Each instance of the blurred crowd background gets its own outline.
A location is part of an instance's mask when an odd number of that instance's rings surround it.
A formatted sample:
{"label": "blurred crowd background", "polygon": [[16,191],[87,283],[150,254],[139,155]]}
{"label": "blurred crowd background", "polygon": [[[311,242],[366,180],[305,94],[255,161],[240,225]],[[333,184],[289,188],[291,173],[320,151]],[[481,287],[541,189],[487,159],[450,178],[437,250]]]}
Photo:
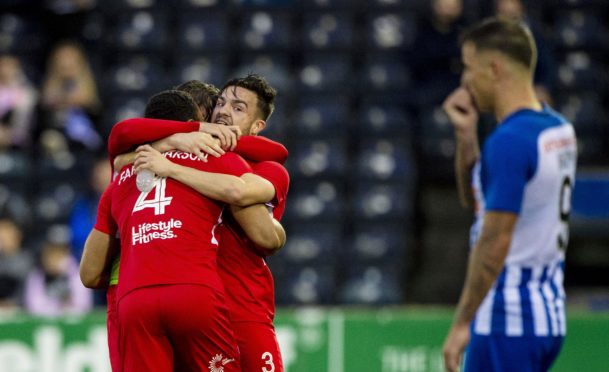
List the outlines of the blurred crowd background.
{"label": "blurred crowd background", "polygon": [[[222,85],[228,78],[254,72],[264,75],[279,92],[276,111],[263,134],[286,145],[291,153],[287,165],[292,181],[284,223],[289,239],[283,251],[268,260],[275,277],[278,305],[327,304],[381,305],[413,303],[454,304],[463,281],[471,215],[459,207],[453,179],[454,143],[452,129],[440,107],[445,96],[459,84],[460,64],[458,33],[469,24],[492,14],[520,20],[530,25],[540,49],[536,80],[537,94],[574,122],[579,139],[579,168],[573,203],[571,244],[568,253],[566,284],[572,302],[593,309],[609,309],[609,95],[609,2],[603,0],[277,0],[1,0],[0,5],[0,308],[48,315],[83,312],[104,304],[104,295],[84,289],[78,280],[78,264],[86,237],[94,222],[98,198],[111,177],[104,144],[113,125],[124,118],[141,116],[149,95],[191,79]],[[480,135],[485,136],[494,126],[493,117],[481,120]]]}

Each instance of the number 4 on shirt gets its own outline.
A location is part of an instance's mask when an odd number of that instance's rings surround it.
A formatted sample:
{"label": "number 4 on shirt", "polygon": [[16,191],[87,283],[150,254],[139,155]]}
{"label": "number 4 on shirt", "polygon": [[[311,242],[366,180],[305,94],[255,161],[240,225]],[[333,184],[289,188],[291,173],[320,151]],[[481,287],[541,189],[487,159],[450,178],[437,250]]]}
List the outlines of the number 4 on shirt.
{"label": "number 4 on shirt", "polygon": [[[165,193],[166,189],[166,180],[165,176],[160,178],[156,178],[153,188],[148,192],[142,192],[138,198],[133,209],[132,213],[143,210],[147,208],[154,208],[154,215],[161,215],[165,213],[165,207],[171,204],[173,197],[167,197]],[[153,192],[154,190],[154,199],[147,199],[148,195]]]}

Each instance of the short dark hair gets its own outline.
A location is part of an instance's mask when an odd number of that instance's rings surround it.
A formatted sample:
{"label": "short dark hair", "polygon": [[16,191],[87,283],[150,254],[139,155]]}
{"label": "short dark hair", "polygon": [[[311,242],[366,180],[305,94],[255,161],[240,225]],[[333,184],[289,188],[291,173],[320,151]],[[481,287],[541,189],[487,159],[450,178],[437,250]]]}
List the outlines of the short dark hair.
{"label": "short dark hair", "polygon": [[220,91],[216,86],[196,80],[191,80],[177,86],[174,89],[185,92],[191,95],[195,102],[201,110],[202,117],[202,121],[208,122],[211,121],[211,117],[219,95]]}
{"label": "short dark hair", "polygon": [[192,97],[186,92],[175,90],[165,90],[151,97],[146,105],[144,117],[149,118],[182,121],[196,120],[201,121],[201,115],[200,111]]}
{"label": "short dark hair", "polygon": [[531,31],[523,24],[519,22],[492,17],[477,23],[462,33],[460,37],[461,46],[468,41],[475,45],[477,50],[491,50],[498,51],[513,60],[532,70],[534,69],[537,58],[537,49]]}
{"label": "short dark hair", "polygon": [[250,74],[243,78],[235,78],[230,80],[223,86],[222,91],[224,91],[229,87],[240,87],[254,92],[257,96],[257,105],[262,119],[266,121],[270,117],[274,110],[274,102],[277,92],[273,87],[271,87],[264,77],[256,74]]}

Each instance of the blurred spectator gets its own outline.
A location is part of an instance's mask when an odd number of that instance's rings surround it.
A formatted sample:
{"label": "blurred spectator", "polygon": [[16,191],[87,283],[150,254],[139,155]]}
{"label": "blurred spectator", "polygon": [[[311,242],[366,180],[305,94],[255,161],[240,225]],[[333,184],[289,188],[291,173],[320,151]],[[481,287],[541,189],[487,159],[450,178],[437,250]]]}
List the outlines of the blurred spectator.
{"label": "blurred spectator", "polygon": [[432,0],[430,4],[429,13],[420,20],[415,41],[413,52],[405,59],[413,62],[414,76],[416,80],[418,95],[423,101],[419,104],[430,104],[442,102],[444,96],[459,84],[460,64],[460,53],[458,41],[459,33],[463,23],[463,5],[462,0]]}
{"label": "blurred spectator", "polygon": [[51,54],[49,60],[42,92],[42,121],[41,146],[45,153],[51,155],[69,148],[96,150],[102,146],[102,139],[96,129],[95,122],[100,110],[100,104],[96,84],[85,52],[79,45],[73,42],[68,41],[58,44]]}
{"label": "blurred spectator", "polygon": [[521,0],[495,0],[495,12],[497,17],[523,22],[530,28],[535,40],[537,46],[538,56],[537,64],[535,72],[535,89],[539,100],[552,105],[551,91],[553,87],[555,72],[555,65],[552,46],[548,38],[544,37],[543,29],[537,18],[527,16],[525,6]]}
{"label": "blurred spectator", "polygon": [[8,148],[18,148],[23,149],[30,145],[34,110],[37,98],[37,93],[25,76],[18,58],[11,55],[0,55],[0,150]]}
{"label": "blurred spectator", "polygon": [[99,199],[110,181],[112,171],[107,157],[100,157],[94,164],[91,171],[89,182],[89,186],[87,192],[76,201],[70,217],[70,226],[72,234],[71,249],[71,253],[77,261],[80,261],[85,242],[95,222]]}
{"label": "blurred spectator", "polygon": [[23,239],[23,234],[18,225],[11,218],[5,217],[0,219],[0,309],[15,309],[20,308],[24,282],[27,274],[32,269],[33,261],[30,252],[24,249],[22,245]]}
{"label": "blurred spectator", "polygon": [[92,307],[93,298],[91,291],[83,286],[80,280],[78,262],[70,255],[69,241],[65,227],[54,226],[49,231],[47,238],[43,244],[40,254],[39,266],[30,272],[26,280],[24,292],[25,309],[34,315],[55,316],[66,314],[80,314],[89,311]]}

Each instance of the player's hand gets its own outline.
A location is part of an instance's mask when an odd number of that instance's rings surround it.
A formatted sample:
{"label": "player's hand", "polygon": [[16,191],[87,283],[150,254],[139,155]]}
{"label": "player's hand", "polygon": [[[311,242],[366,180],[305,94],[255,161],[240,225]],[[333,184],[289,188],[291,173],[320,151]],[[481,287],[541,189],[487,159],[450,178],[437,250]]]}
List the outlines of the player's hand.
{"label": "player's hand", "polygon": [[172,135],[169,139],[172,147],[178,150],[191,153],[197,155],[202,161],[206,162],[207,160],[206,154],[219,157],[226,153],[222,148],[219,140],[206,133],[200,132],[191,132],[189,133],[177,133]]}
{"label": "player's hand", "polygon": [[134,165],[134,169],[136,173],[144,169],[148,169],[160,177],[168,177],[174,164],[158,151],[149,145],[138,146],[136,150],[136,155]]}
{"label": "player's hand", "polygon": [[443,108],[456,130],[461,131],[475,132],[476,130],[479,115],[472,96],[468,90],[463,87],[459,87],[447,97],[443,104]]}
{"label": "player's hand", "polygon": [[234,150],[237,144],[237,141],[242,134],[241,129],[237,126],[228,126],[224,125],[201,122],[200,124],[199,131],[205,133],[209,134],[219,139],[221,147],[226,150]]}
{"label": "player's hand", "polygon": [[443,351],[445,368],[447,372],[458,372],[464,350],[470,339],[470,329],[468,324],[454,324],[451,329],[446,339],[443,347]]}

